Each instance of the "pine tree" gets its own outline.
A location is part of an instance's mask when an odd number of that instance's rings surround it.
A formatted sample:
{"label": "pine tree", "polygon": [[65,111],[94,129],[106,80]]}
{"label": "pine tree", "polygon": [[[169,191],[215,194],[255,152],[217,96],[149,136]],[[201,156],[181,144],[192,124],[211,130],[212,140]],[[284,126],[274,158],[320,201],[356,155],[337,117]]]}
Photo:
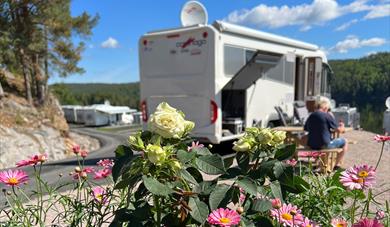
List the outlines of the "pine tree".
{"label": "pine tree", "polygon": [[84,12],[79,16],[72,17],[70,10],[70,0],[2,0],[0,3],[0,46],[9,47],[5,50],[0,49],[0,55],[11,55],[14,57],[7,61],[0,57],[0,64],[5,66],[8,70],[23,74],[25,82],[26,97],[31,104],[33,93],[39,104],[43,104],[45,100],[48,88],[47,84],[50,74],[56,73],[64,78],[70,74],[85,72],[82,68],[78,66],[84,46],[83,42],[74,43],[72,37],[77,36],[84,39],[89,37],[92,33],[92,29],[96,24],[98,20],[98,15],[93,17]]}

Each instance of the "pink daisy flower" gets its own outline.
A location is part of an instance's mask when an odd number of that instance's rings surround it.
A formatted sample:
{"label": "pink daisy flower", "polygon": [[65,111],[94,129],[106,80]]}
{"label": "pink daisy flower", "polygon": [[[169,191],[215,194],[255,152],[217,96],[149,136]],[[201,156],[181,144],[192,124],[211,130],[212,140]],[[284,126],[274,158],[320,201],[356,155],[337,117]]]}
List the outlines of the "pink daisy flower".
{"label": "pink daisy flower", "polygon": [[215,210],[209,215],[207,220],[210,224],[215,225],[226,227],[234,226],[235,225],[239,224],[240,220],[240,216],[236,211],[228,209],[229,208],[223,209],[225,208],[220,208],[216,210]]}
{"label": "pink daisy flower", "polygon": [[374,138],[375,141],[379,142],[383,142],[390,141],[390,136],[380,135],[376,135]]}
{"label": "pink daisy flower", "polygon": [[300,223],[300,227],[320,227],[317,225],[312,221],[306,217],[305,217],[301,224]]}
{"label": "pink daisy flower", "polygon": [[347,223],[344,219],[340,218],[333,218],[331,221],[331,226],[334,227],[347,227]]}
{"label": "pink daisy flower", "polygon": [[291,165],[289,166],[295,167],[298,161],[293,158],[294,159],[288,160],[287,160],[284,162],[288,165]]}
{"label": "pink daisy flower", "polygon": [[295,206],[291,204],[284,204],[278,209],[272,209],[271,212],[271,216],[281,224],[285,226],[296,226],[301,224],[303,220],[303,217],[300,210]]}
{"label": "pink daisy flower", "polygon": [[94,173],[95,177],[94,175],[94,179],[103,179],[108,177],[112,172],[112,170],[108,168],[104,168],[104,169],[97,171]]}
{"label": "pink daisy flower", "polygon": [[383,227],[384,225],[378,220],[374,219],[370,219],[366,217],[366,218],[361,219],[358,223],[353,224],[353,227]]}
{"label": "pink daisy flower", "polygon": [[101,166],[105,168],[112,168],[114,165],[114,163],[112,159],[103,159],[97,162],[98,167],[99,166]]}
{"label": "pink daisy flower", "polygon": [[26,182],[28,180],[28,176],[25,171],[19,170],[8,170],[0,172],[0,182],[10,186],[17,186],[22,183]]}
{"label": "pink daisy flower", "polygon": [[32,156],[31,155],[30,159],[22,160],[16,163],[17,168],[18,167],[27,166],[33,166],[39,164],[37,163],[42,163],[46,161],[47,159],[47,154],[37,154]]}
{"label": "pink daisy flower", "polygon": [[189,152],[193,150],[191,149],[198,148],[203,148],[204,146],[204,145],[199,143],[199,141],[195,142],[193,141],[190,147],[189,145],[187,148],[188,153]]}
{"label": "pink daisy flower", "polygon": [[90,172],[91,173],[95,171],[94,170],[92,167],[87,167],[79,171],[77,171],[72,175],[74,180],[78,180],[81,176],[81,178],[86,178]]}
{"label": "pink daisy flower", "polygon": [[92,190],[92,194],[96,202],[97,202],[101,204],[105,204],[106,203],[108,198],[107,197],[106,192],[104,188],[98,186],[98,187],[93,188]]}
{"label": "pink daisy flower", "polygon": [[356,166],[356,165],[342,172],[340,177],[340,181],[343,185],[351,190],[358,189],[360,189],[371,188],[375,180],[374,175],[375,177],[375,171],[374,167],[366,165]]}

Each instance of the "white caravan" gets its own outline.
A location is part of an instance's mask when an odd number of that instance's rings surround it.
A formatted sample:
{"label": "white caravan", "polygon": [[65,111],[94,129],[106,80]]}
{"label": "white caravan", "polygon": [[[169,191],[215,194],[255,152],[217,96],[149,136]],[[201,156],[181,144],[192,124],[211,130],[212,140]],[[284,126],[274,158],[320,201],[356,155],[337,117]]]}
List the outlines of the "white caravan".
{"label": "white caravan", "polygon": [[208,142],[217,144],[223,141],[235,139],[241,135],[243,128],[255,125],[265,127],[278,125],[280,119],[274,107],[280,107],[288,116],[293,117],[293,101],[298,100],[307,101],[319,95],[328,95],[328,80],[331,72],[325,55],[317,46],[288,38],[251,29],[219,21],[215,21],[212,25],[196,25],[147,33],[140,38],[139,45],[141,104],[143,120],[146,124],[149,114],[153,112],[158,104],[163,101],[167,102],[172,106],[183,111],[188,119],[195,122],[195,128],[192,136],[204,142]]}

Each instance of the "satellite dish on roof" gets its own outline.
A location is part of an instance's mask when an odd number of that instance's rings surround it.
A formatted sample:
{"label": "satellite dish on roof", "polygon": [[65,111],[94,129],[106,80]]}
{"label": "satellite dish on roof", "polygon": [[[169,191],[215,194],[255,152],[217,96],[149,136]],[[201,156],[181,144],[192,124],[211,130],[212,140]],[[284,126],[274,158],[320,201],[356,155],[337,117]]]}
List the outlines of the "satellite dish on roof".
{"label": "satellite dish on roof", "polygon": [[200,2],[196,1],[189,1],[182,7],[180,18],[181,16],[181,22],[182,26],[190,26],[198,24],[207,24],[208,19],[208,15],[206,9]]}
{"label": "satellite dish on roof", "polygon": [[387,98],[385,104],[388,109],[390,109],[390,96],[388,97]]}

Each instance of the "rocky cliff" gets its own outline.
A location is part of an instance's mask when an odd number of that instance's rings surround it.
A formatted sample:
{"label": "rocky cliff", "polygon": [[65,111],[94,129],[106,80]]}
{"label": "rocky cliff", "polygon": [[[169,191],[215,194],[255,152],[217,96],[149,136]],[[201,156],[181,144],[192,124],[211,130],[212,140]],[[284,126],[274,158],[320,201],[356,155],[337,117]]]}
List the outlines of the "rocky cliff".
{"label": "rocky cliff", "polygon": [[69,132],[69,128],[66,122],[60,105],[55,97],[50,95],[44,105],[37,107],[28,105],[27,101],[21,96],[23,88],[22,81],[10,73],[0,70],[0,81],[4,90],[4,94],[0,99],[0,169],[14,166],[15,162],[37,153],[47,153],[50,160],[56,160],[65,158],[71,155],[70,147],[74,144],[80,144],[90,151],[98,148],[99,144],[97,140],[87,137]]}

